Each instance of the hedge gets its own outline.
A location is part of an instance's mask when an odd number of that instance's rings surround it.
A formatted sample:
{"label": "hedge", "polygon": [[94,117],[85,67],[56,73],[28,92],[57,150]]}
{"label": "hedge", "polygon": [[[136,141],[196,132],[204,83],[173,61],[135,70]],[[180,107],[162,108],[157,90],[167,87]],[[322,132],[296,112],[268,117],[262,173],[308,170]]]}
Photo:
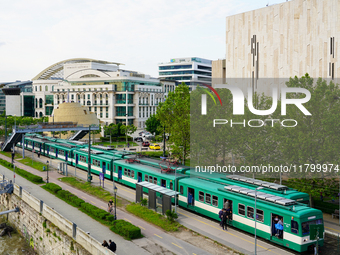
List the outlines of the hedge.
{"label": "hedge", "polygon": [[133,239],[140,238],[142,237],[141,230],[141,229],[126,221],[122,220],[117,220],[113,222],[113,226],[109,229],[112,231],[128,239]]}
{"label": "hedge", "polygon": [[63,189],[58,185],[53,183],[47,183],[46,186],[46,188],[52,191],[52,192],[57,193],[59,191]]}
{"label": "hedge", "polygon": [[[35,175],[20,168],[17,168],[16,166],[15,171],[16,173],[26,179],[34,183],[39,184],[44,182],[42,177]],[[0,164],[6,167],[6,168],[13,169],[13,164],[5,160],[1,159],[0,160]]]}
{"label": "hedge", "polygon": [[107,221],[107,217],[111,214],[110,213],[93,205],[89,203],[83,203],[82,205],[81,203],[81,208],[82,208],[87,212],[100,219],[105,220]]}

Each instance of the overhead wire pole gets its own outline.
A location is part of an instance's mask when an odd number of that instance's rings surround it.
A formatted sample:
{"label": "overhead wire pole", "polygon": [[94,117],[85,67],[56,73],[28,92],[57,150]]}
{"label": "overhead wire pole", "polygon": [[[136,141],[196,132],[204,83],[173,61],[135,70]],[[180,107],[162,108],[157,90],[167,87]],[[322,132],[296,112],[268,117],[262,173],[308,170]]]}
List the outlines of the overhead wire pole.
{"label": "overhead wire pole", "polygon": [[91,173],[91,152],[90,154],[91,148],[91,132],[90,134],[91,130],[90,127],[91,127],[89,124],[89,137],[88,152],[88,169],[87,182],[91,183],[92,178]]}
{"label": "overhead wire pole", "polygon": [[163,128],[163,157],[165,157],[165,125]]}

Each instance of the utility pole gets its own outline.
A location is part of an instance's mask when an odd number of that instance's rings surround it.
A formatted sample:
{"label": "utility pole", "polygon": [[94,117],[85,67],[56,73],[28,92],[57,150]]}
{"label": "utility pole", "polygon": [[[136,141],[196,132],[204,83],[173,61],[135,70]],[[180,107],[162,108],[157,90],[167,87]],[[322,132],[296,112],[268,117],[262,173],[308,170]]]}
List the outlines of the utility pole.
{"label": "utility pole", "polygon": [[163,128],[163,157],[165,157],[165,145],[166,147],[165,140],[165,125]]}
{"label": "utility pole", "polygon": [[7,115],[5,115],[5,141],[7,141]]}
{"label": "utility pole", "polygon": [[88,152],[88,169],[87,182],[91,183],[92,178],[91,173],[91,152],[90,154],[91,146],[91,135],[90,124],[89,127],[89,137]]}

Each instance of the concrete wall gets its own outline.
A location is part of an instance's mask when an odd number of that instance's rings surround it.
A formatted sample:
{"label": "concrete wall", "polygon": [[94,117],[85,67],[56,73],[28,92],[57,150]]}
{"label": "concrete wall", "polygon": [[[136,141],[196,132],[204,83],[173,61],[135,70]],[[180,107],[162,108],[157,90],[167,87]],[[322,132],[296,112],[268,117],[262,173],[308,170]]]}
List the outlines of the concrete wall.
{"label": "concrete wall", "polygon": [[[48,254],[52,255],[69,254],[75,254],[75,252],[80,255],[105,255],[116,254],[101,246],[100,242],[96,240],[82,229],[75,227],[75,236],[73,236],[74,232],[74,224],[70,221],[45,204],[41,203],[41,201],[33,196],[28,192],[15,184],[13,194],[2,194],[0,197],[0,203],[7,209],[13,209],[17,207],[21,208],[19,213],[9,213],[9,220],[22,234],[38,254]],[[46,223],[46,227],[43,226],[45,221]],[[2,180],[2,176],[0,176],[0,180]]]}

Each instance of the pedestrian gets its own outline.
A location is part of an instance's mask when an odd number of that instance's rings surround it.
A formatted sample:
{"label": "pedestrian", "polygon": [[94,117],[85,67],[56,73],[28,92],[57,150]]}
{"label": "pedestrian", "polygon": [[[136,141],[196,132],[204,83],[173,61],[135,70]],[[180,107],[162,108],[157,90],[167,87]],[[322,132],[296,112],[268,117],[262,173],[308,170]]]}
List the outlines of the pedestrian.
{"label": "pedestrian", "polygon": [[109,247],[109,246],[106,240],[104,240],[102,244],[103,247]]}
{"label": "pedestrian", "polygon": [[128,149],[130,145],[128,141],[127,145]]}
{"label": "pedestrian", "polygon": [[222,228],[222,221],[223,209],[225,208],[223,208],[219,211],[220,225]]}
{"label": "pedestrian", "polygon": [[41,154],[39,150],[38,154],[38,158],[40,158],[40,154]]}
{"label": "pedestrian", "polygon": [[320,192],[320,199],[323,203],[323,194],[324,193]]}
{"label": "pedestrian", "polygon": [[113,201],[111,198],[108,203],[108,212],[111,213],[113,208]]}
{"label": "pedestrian", "polygon": [[111,251],[116,252],[116,245],[113,241],[109,240],[109,247],[108,247]]}
{"label": "pedestrian", "polygon": [[229,206],[226,210],[228,218],[227,223],[231,223],[230,222],[232,218],[232,214],[231,209]]}
{"label": "pedestrian", "polygon": [[222,223],[222,228],[223,230],[227,230],[227,221],[228,217],[227,212],[225,208],[223,208],[222,211],[223,211],[222,216],[222,221],[221,219]]}
{"label": "pedestrian", "polygon": [[230,208],[230,204],[229,200],[226,200],[225,204],[224,202],[224,207],[226,210],[229,206]]}

